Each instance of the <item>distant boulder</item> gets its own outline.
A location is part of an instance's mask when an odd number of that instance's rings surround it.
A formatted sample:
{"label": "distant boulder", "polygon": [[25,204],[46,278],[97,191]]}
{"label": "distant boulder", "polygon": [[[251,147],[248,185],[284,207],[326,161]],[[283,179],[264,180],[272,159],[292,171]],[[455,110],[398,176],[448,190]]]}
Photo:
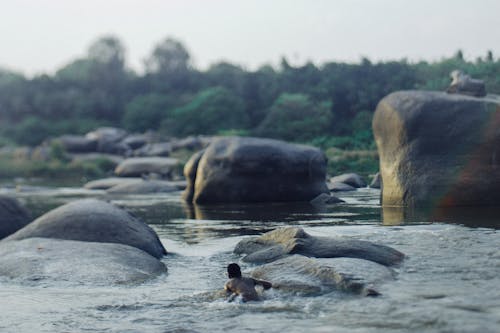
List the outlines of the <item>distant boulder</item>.
{"label": "distant boulder", "polygon": [[44,238],[30,238],[22,240],[5,242],[0,242],[0,277],[9,278],[25,284],[35,284],[51,282],[55,282],[73,285],[93,285],[104,286],[130,284],[137,284],[156,277],[167,271],[165,265],[159,260],[147,253],[134,247],[121,244],[87,242]]}
{"label": "distant boulder", "polygon": [[476,79],[472,79],[470,76],[459,70],[455,70],[450,73],[452,81],[446,92],[453,94],[459,94],[472,96],[477,97],[482,97],[486,96],[486,89],[484,81]]}
{"label": "distant boulder", "polygon": [[180,190],[175,183],[169,181],[155,180],[140,180],[142,181],[133,182],[117,185],[108,189],[107,192],[111,194],[143,194],[164,193],[172,192]]}
{"label": "distant boulder", "polygon": [[83,136],[73,135],[65,135],[58,137],[55,141],[60,143],[65,150],[70,153],[80,153],[95,152],[97,149],[97,143],[98,143],[96,139],[88,138]]}
{"label": "distant boulder", "polygon": [[373,131],[380,158],[380,171],[383,183],[382,202],[383,206],[435,207],[440,206],[498,206],[500,199],[500,123],[500,96],[489,95],[483,98],[440,92],[416,91],[399,91],[386,96],[379,102],[373,118]]}
{"label": "distant boulder", "polygon": [[27,224],[31,222],[31,216],[29,212],[21,205],[17,199],[11,197],[0,195],[0,240],[8,236],[27,225]]}
{"label": "distant boulder", "polygon": [[328,182],[327,185],[328,189],[332,192],[336,192],[355,191],[356,189],[356,187],[354,187],[345,183],[339,182]]}
{"label": "distant boulder", "polygon": [[143,146],[141,148],[134,151],[134,155],[140,157],[150,157],[155,156],[166,157],[170,156],[171,153],[173,149],[171,143],[167,142],[160,142],[158,143],[150,143]]}
{"label": "distant boulder", "polygon": [[26,239],[36,237],[107,243],[115,243],[128,245],[142,250],[157,258],[163,256],[166,252],[157,235],[150,227],[124,210],[103,201],[92,199],[83,199],[66,204],[48,212],[15,233],[6,238],[2,242]]}
{"label": "distant boulder", "polygon": [[363,188],[367,186],[367,184],[365,180],[359,175],[355,173],[346,173],[348,174],[344,174],[333,177],[330,178],[330,183],[343,183],[351,186],[355,188]]}
{"label": "distant boulder", "polygon": [[87,139],[95,140],[97,143],[97,152],[113,154],[126,155],[131,151],[130,147],[121,141],[128,135],[126,131],[122,129],[110,127],[102,127],[86,134]]}
{"label": "distant boulder", "polygon": [[244,137],[225,137],[214,140],[202,153],[197,153],[185,166],[184,173],[189,182],[184,197],[198,204],[252,202],[269,202],[310,201],[321,193],[329,193],[325,183],[326,165],[326,157],[319,149],[309,146],[292,144],[281,141],[268,139]]}
{"label": "distant boulder", "polygon": [[167,177],[172,175],[173,171],[177,168],[179,164],[179,160],[174,158],[162,157],[135,157],[133,158],[129,158],[125,160],[117,166],[115,170],[115,174],[122,177],[138,177],[152,173]]}

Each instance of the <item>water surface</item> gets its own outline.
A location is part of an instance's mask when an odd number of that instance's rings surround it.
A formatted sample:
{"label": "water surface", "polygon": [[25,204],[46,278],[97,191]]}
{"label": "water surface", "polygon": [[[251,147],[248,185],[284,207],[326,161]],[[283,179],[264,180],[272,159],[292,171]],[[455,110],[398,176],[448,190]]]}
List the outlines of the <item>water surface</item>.
{"label": "water surface", "polygon": [[[21,192],[4,191],[15,195],[29,207],[35,217],[50,209],[80,197],[96,197],[111,201],[140,217],[154,228],[169,253],[162,261],[168,266],[168,274],[138,286],[117,286],[103,287],[64,285],[47,282],[22,285],[13,281],[0,280],[0,332],[183,332],[191,330],[201,332],[409,332],[499,332],[500,322],[500,239],[496,225],[496,211],[490,208],[430,214],[380,209],[377,190],[365,189],[338,195],[348,203],[327,208],[317,208],[304,204],[196,207],[181,203],[179,193],[158,195],[128,196],[107,196],[105,192],[66,188],[41,188]],[[289,225],[300,226],[313,235],[367,240],[391,246],[408,255],[402,266],[395,270],[396,279],[380,285],[381,297],[367,298],[336,291],[317,296],[287,295],[271,289],[263,302],[229,303],[213,296],[213,292],[221,289],[226,280],[225,269],[227,264],[242,259],[231,252],[241,238]],[[252,266],[242,263],[243,270],[250,270]]]}

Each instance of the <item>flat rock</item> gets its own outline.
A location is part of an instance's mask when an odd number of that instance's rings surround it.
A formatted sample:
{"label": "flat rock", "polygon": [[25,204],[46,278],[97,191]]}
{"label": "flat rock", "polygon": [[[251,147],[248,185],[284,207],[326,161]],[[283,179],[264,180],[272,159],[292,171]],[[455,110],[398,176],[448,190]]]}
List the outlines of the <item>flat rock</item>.
{"label": "flat rock", "polygon": [[271,262],[282,258],[292,254],[299,254],[310,257],[325,258],[345,257],[362,259],[372,261],[386,266],[397,265],[404,259],[404,254],[390,247],[373,243],[368,241],[349,239],[338,239],[326,237],[315,237],[308,234],[301,228],[295,227],[286,227],[273,230],[257,237],[251,237],[241,240],[235,247],[234,252],[238,254],[246,254],[242,261],[254,263],[260,263]]}
{"label": "flat rock", "polygon": [[175,183],[169,181],[155,180],[141,180],[141,181],[124,184],[117,185],[108,189],[107,192],[111,194],[141,194],[164,193],[172,192],[180,190]]}

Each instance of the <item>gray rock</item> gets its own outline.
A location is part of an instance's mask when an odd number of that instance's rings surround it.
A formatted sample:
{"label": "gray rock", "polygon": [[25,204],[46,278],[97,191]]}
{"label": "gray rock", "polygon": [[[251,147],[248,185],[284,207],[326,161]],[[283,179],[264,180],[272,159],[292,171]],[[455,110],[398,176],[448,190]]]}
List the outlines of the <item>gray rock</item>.
{"label": "gray rock", "polygon": [[498,97],[490,96],[479,98],[441,92],[403,91],[390,94],[379,102],[373,120],[373,130],[380,158],[380,171],[383,183],[382,202],[384,206],[433,207],[444,206],[475,206],[498,205],[500,201],[500,118],[500,101]]}
{"label": "gray rock", "polygon": [[358,188],[366,187],[367,185],[366,181],[359,175],[355,173],[346,173],[348,174],[344,174],[330,178],[330,183],[343,183],[349,185],[353,187]]}
{"label": "gray rock", "polygon": [[319,259],[306,257],[301,255],[292,255],[267,264],[262,265],[252,270],[251,276],[255,278],[271,281],[274,288],[282,291],[302,294],[307,295],[329,292],[333,289],[350,292],[367,296],[375,296],[380,294],[374,289],[379,285],[388,281],[393,280],[394,272],[390,269],[384,266],[366,260],[349,258],[323,258]]}
{"label": "gray rock", "polygon": [[172,150],[172,144],[168,142],[161,142],[157,143],[150,143],[145,145],[139,149],[135,150],[134,153],[135,156],[142,157],[154,156],[167,157],[171,154]]}
{"label": "gray rock", "polygon": [[107,192],[111,194],[141,194],[164,193],[177,191],[179,190],[175,183],[167,181],[157,180],[143,180],[127,184],[123,184],[117,185],[108,189]]}
{"label": "gray rock", "polygon": [[446,92],[454,94],[460,94],[472,96],[477,97],[482,97],[486,96],[486,89],[484,81],[476,79],[473,79],[468,75],[459,70],[453,70],[450,74],[452,81]]}
{"label": "gray rock", "polygon": [[125,130],[117,128],[109,127],[102,127],[86,134],[86,138],[97,141],[97,152],[122,155],[127,155],[131,149],[129,146],[121,141],[126,137],[127,133]]}
{"label": "gray rock", "polygon": [[143,282],[166,272],[166,267],[162,262],[145,252],[134,247],[121,244],[87,242],[44,238],[29,238],[24,240],[4,242],[0,242],[0,276],[13,279],[22,283],[35,283],[55,281],[72,284],[97,285],[108,286],[112,284],[135,284]]}
{"label": "gray rock", "polygon": [[88,182],[83,187],[87,189],[98,190],[106,190],[115,186],[135,183],[143,181],[143,179],[139,177],[110,177],[108,178],[100,179]]}
{"label": "gray rock", "polygon": [[21,205],[17,199],[6,196],[0,195],[0,240],[12,234],[27,225],[31,220],[31,216],[29,212]]}
{"label": "gray rock", "polygon": [[345,183],[339,182],[330,182],[326,184],[328,188],[331,192],[353,191],[357,190],[356,189],[356,187],[354,187]]}
{"label": "gray rock", "polygon": [[84,241],[89,242],[116,243],[132,246],[142,250],[157,258],[163,256],[166,252],[157,235],[150,227],[124,210],[105,202],[93,199],[85,199],[72,202],[59,207],[43,215],[34,221],[2,241],[9,241],[37,237]]}
{"label": "gray rock", "polygon": [[75,153],[69,154],[69,155],[74,162],[84,162],[89,161],[104,160],[108,161],[110,165],[114,165],[115,166],[121,163],[124,159],[121,155],[108,154],[104,153],[98,153],[95,152],[91,153]]}
{"label": "gray rock", "polygon": [[178,167],[179,163],[178,159],[173,158],[161,157],[136,157],[132,158],[129,158],[125,160],[117,166],[115,170],[115,174],[122,177],[136,177],[149,174],[154,173],[164,176],[170,176],[174,169]]}
{"label": "gray rock", "polygon": [[191,198],[194,203],[202,204],[223,203],[309,201],[321,193],[329,193],[325,183],[326,163],[326,156],[318,149],[310,146],[290,144],[282,141],[258,138],[224,137],[213,141],[200,156],[196,155],[192,163],[188,163],[185,167],[184,172],[188,181],[187,191],[192,191],[184,194],[184,198]]}
{"label": "gray rock", "polygon": [[122,143],[129,147],[130,149],[135,150],[140,148],[147,144],[152,139],[152,135],[144,134],[136,134],[134,135],[129,135],[124,138],[121,142]]}
{"label": "gray rock", "polygon": [[345,201],[334,196],[323,193],[317,196],[317,197],[310,201],[311,204],[317,206],[327,205],[340,203],[345,202]]}
{"label": "gray rock", "polygon": [[66,151],[72,153],[78,153],[95,152],[97,149],[97,140],[89,138],[83,136],[73,135],[64,135],[54,140],[60,143],[65,150]]}
{"label": "gray rock", "polygon": [[336,239],[325,237],[315,237],[308,234],[301,228],[293,227],[288,227],[273,230],[258,237],[252,237],[244,239],[237,244],[233,252],[239,254],[246,254],[242,261],[257,263],[270,262],[282,258],[291,254],[299,254],[310,257],[324,258],[345,257],[364,259],[388,266],[399,264],[404,258],[404,254],[390,247],[366,241],[356,240]]}

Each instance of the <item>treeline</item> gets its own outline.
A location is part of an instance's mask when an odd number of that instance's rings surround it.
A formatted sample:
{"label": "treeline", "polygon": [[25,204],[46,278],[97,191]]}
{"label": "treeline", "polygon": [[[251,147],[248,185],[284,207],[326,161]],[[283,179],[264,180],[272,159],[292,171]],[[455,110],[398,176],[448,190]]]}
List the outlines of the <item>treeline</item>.
{"label": "treeline", "polygon": [[133,132],[142,132],[152,129],[166,136],[184,136],[194,134],[236,134],[262,136],[348,149],[374,148],[371,130],[371,117],[379,100],[390,92],[405,89],[444,90],[450,82],[449,73],[455,69],[461,69],[476,78],[484,79],[489,92],[500,92],[500,60],[491,53],[472,62],[466,61],[460,50],[452,57],[433,63],[426,62],[410,63],[404,60],[373,63],[366,58],[355,64],[330,62],[319,66],[309,63],[299,67],[291,66],[284,57],[279,67],[263,66],[252,72],[232,63],[220,62],[203,71],[192,67],[190,54],[181,42],[168,38],[158,43],[146,61],[144,74],[138,74],[127,67],[125,47],[117,37],[107,36],[95,41],[88,49],[86,56],[75,60],[60,69],[53,75],[42,75],[30,78],[6,69],[0,69],[0,145],[9,143],[36,145],[46,138],[68,133],[81,134],[99,126],[118,126]]}

